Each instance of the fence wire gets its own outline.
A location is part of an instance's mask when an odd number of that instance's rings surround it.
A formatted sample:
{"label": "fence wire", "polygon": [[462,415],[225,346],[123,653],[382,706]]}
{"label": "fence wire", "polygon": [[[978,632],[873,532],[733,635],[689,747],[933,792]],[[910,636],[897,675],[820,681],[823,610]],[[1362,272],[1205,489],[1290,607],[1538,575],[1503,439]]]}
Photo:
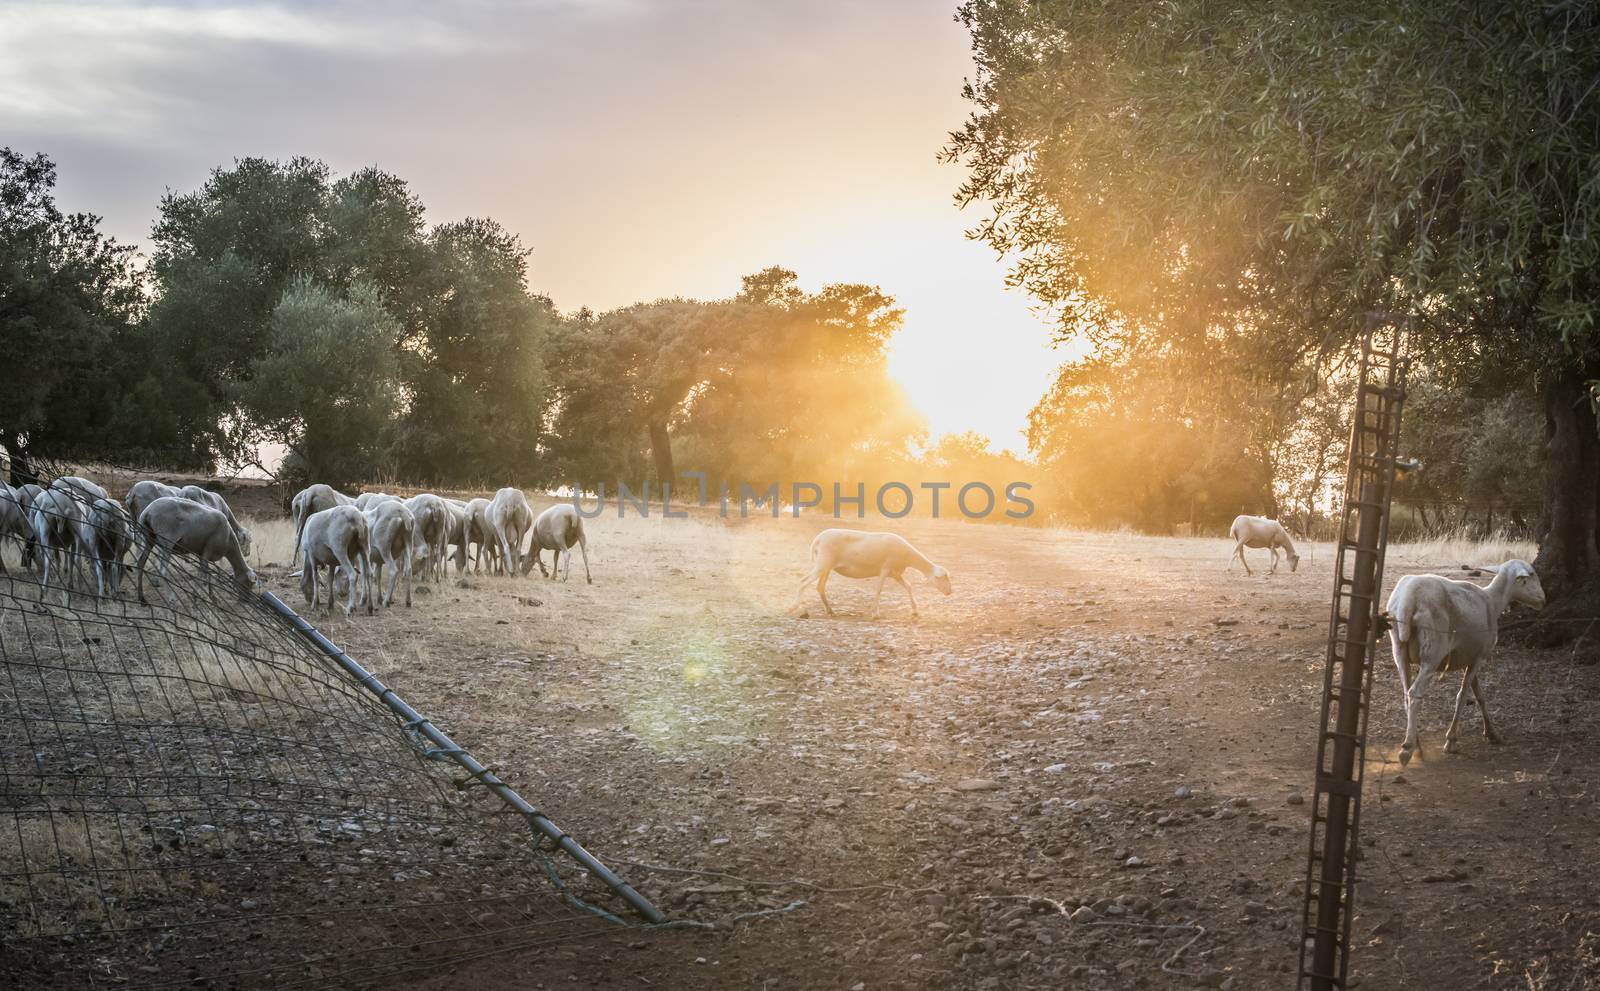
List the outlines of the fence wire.
{"label": "fence wire", "polygon": [[0,537],[0,742],[0,970],[15,987],[171,986],[195,983],[251,987],[352,986],[483,954],[493,946],[537,946],[615,931],[615,926],[570,899],[619,915],[627,908],[583,870],[548,854],[524,820],[450,764],[430,759],[397,717],[237,584],[231,572],[176,556],[163,583],[146,582],[147,605],[136,601],[130,573],[115,596],[96,597],[93,583],[73,584],[70,553],[45,587],[38,572],[21,564],[22,537]]}

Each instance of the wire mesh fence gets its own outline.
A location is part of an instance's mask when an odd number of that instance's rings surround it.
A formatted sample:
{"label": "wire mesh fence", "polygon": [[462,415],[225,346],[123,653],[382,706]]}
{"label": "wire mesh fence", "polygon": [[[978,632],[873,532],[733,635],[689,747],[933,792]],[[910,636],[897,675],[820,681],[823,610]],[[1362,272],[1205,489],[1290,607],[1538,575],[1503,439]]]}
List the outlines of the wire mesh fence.
{"label": "wire mesh fence", "polygon": [[118,594],[97,595],[78,550],[37,549],[58,562],[49,584],[20,558],[26,535],[0,538],[0,734],[0,969],[17,987],[160,986],[200,982],[230,986],[349,986],[505,948],[568,941],[615,929],[587,906],[619,915],[628,910],[609,888],[565,858],[520,813],[443,755],[399,715],[223,570],[179,555],[159,582],[152,573],[142,605],[125,582]]}

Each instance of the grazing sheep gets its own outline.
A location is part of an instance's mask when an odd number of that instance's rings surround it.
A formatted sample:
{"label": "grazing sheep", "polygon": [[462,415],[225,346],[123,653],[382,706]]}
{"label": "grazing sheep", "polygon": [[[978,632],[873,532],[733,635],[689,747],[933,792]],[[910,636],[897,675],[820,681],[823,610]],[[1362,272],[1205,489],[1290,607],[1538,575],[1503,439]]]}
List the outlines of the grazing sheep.
{"label": "grazing sheep", "polygon": [[[576,544],[580,546],[585,566],[586,582],[592,584],[587,557],[587,544],[582,519],[571,504],[559,503],[543,511],[534,522],[532,529],[533,535],[530,547],[531,559],[524,564],[524,571],[531,571],[532,564],[537,563],[541,572],[554,580],[559,567],[561,553]],[[546,573],[542,558],[542,549],[552,549],[553,559],[550,571]],[[568,553],[565,580],[570,578],[570,567],[572,554]]]}
{"label": "grazing sheep", "polygon": [[224,515],[238,542],[242,553],[248,556],[251,546],[251,532],[239,524],[225,499],[219,494],[195,485],[185,485],[180,491],[180,496],[218,511]]}
{"label": "grazing sheep", "polygon": [[121,503],[102,497],[94,501],[76,523],[76,538],[78,554],[89,563],[95,575],[97,597],[104,598],[108,584],[113,595],[118,592],[124,569],[124,561],[132,542],[127,511]]}
{"label": "grazing sheep", "polygon": [[950,575],[943,567],[935,565],[903,538],[895,534],[838,529],[828,529],[818,534],[811,543],[812,570],[800,584],[796,605],[799,615],[804,616],[803,598],[806,587],[814,585],[828,615],[835,614],[825,595],[825,586],[830,574],[836,572],[846,577],[860,579],[878,578],[872,616],[877,617],[885,581],[891,577],[906,589],[914,618],[918,613],[912,587],[903,579],[903,572],[909,568],[923,572],[944,595],[951,595]]}
{"label": "grazing sheep", "polygon": [[149,555],[159,547],[161,559],[159,573],[164,591],[168,587],[167,574],[174,553],[197,557],[205,567],[225,558],[233,569],[235,580],[243,592],[253,590],[255,576],[248,567],[237,537],[226,516],[215,508],[181,497],[160,497],[145,508],[138,521],[140,528],[151,534],[141,550],[135,566],[138,572],[136,587],[139,602],[146,603],[143,589]]}
{"label": "grazing sheep", "polygon": [[1279,548],[1284,549],[1292,573],[1296,570],[1300,558],[1286,529],[1277,521],[1260,517],[1241,515],[1234,520],[1228,535],[1237,542],[1228,565],[1229,571],[1235,557],[1244,565],[1247,575],[1253,575],[1244,556],[1244,548],[1270,549],[1272,561],[1268,575],[1276,572]]}
{"label": "grazing sheep", "polygon": [[86,506],[97,498],[108,498],[108,494],[105,489],[96,483],[82,477],[69,475],[56,478],[49,487],[53,490],[71,492],[81,505]]}
{"label": "grazing sheep", "polygon": [[0,574],[7,573],[4,561],[3,551],[5,537],[15,538],[22,549],[25,562],[32,537],[32,528],[27,513],[23,507],[20,493],[3,482],[0,482]]}
{"label": "grazing sheep", "polygon": [[392,501],[375,501],[364,514],[369,525],[368,563],[374,570],[374,587],[381,590],[385,566],[390,570],[389,586],[380,603],[391,608],[396,584],[402,573],[405,579],[405,603],[408,608],[412,605],[413,560],[413,544],[416,526],[413,514],[402,502]]}
{"label": "grazing sheep", "polygon": [[301,550],[305,558],[301,578],[301,589],[306,600],[315,609],[320,600],[318,573],[321,567],[328,567],[329,601],[326,608],[331,613],[336,573],[346,577],[349,583],[349,597],[344,611],[347,617],[352,615],[359,593],[365,602],[368,614],[373,613],[371,571],[367,564],[369,560],[370,532],[367,519],[359,509],[353,505],[334,507],[314,513],[306,520],[302,536]]}
{"label": "grazing sheep", "polygon": [[1402,766],[1408,765],[1414,751],[1421,752],[1417,726],[1417,707],[1430,677],[1460,671],[1464,674],[1443,751],[1453,753],[1465,693],[1470,685],[1483,719],[1485,736],[1494,744],[1502,741],[1490,721],[1479,677],[1497,642],[1499,616],[1515,601],[1540,610],[1546,601],[1538,576],[1528,563],[1514,559],[1499,565],[1478,566],[1496,575],[1488,586],[1431,575],[1402,576],[1387,602],[1392,647],[1404,694],[1407,729],[1399,756]]}
{"label": "grazing sheep", "polygon": [[482,572],[482,558],[487,550],[492,571],[499,562],[499,549],[498,538],[488,518],[488,510],[491,504],[489,499],[475,498],[467,502],[468,519],[467,524],[469,542],[478,544],[478,548],[474,561],[474,571]]}
{"label": "grazing sheep", "polygon": [[123,498],[123,504],[132,520],[137,520],[149,504],[162,497],[181,497],[181,491],[176,487],[152,479],[145,479],[134,482]]}
{"label": "grazing sheep", "polygon": [[34,502],[45,490],[36,483],[26,483],[13,489],[23,513],[27,526],[27,536],[23,552],[22,563],[25,567],[37,568],[38,549],[32,526],[32,511]]}
{"label": "grazing sheep", "polygon": [[[76,525],[86,507],[79,501],[81,492],[68,486],[59,487],[53,486],[33,498],[31,519],[35,542],[43,567],[43,581],[46,586],[50,585],[52,565],[58,570],[66,570],[73,567],[75,561]],[[70,586],[72,577],[70,571],[62,584]]]}
{"label": "grazing sheep", "polygon": [[416,536],[414,543],[417,549],[426,548],[429,557],[424,569],[424,575],[431,574],[436,584],[444,578],[444,558],[451,527],[451,514],[448,506],[441,497],[430,493],[421,493],[403,502],[415,518]]}
{"label": "grazing sheep", "polygon": [[490,504],[487,515],[501,552],[506,573],[514,576],[521,573],[521,539],[532,526],[533,516],[525,495],[521,490],[513,487],[506,487],[497,491]]}
{"label": "grazing sheep", "polygon": [[445,498],[444,502],[450,511],[451,520],[447,546],[452,546],[456,549],[449,555],[449,559],[454,562],[457,574],[464,574],[466,570],[468,547],[470,536],[468,528],[469,521],[467,503],[461,500]]}
{"label": "grazing sheep", "polygon": [[380,492],[364,492],[357,495],[352,502],[356,508],[364,512],[375,502],[384,501],[404,501],[400,497]]}
{"label": "grazing sheep", "polygon": [[335,506],[355,504],[355,500],[323,483],[316,483],[303,489],[295,495],[291,501],[291,512],[295,527],[295,544],[291,557],[290,568],[295,567],[300,551],[300,542],[305,521],[310,515]]}

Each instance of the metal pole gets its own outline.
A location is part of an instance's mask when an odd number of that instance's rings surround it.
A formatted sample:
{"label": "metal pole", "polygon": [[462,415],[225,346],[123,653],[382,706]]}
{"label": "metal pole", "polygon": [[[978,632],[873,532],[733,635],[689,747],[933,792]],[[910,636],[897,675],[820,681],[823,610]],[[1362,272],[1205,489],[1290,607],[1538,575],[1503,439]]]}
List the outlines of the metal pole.
{"label": "metal pole", "polygon": [[1346,638],[1342,642],[1343,655],[1332,763],[1325,786],[1328,793],[1327,817],[1313,953],[1312,988],[1316,991],[1331,991],[1341,984],[1334,977],[1343,929],[1341,911],[1345,893],[1345,863],[1354,854],[1346,848],[1351,839],[1348,831],[1350,807],[1354,793],[1364,684],[1373,608],[1377,595],[1376,580],[1377,546],[1384,508],[1378,503],[1378,487],[1368,481],[1360,490],[1358,534]]}
{"label": "metal pole", "polygon": [[333,660],[442,752],[525,817],[532,826],[613,890],[649,922],[659,924],[668,921],[664,914],[557,826],[547,817],[413,708],[270,591],[263,591],[260,599],[290,623],[296,631]]}

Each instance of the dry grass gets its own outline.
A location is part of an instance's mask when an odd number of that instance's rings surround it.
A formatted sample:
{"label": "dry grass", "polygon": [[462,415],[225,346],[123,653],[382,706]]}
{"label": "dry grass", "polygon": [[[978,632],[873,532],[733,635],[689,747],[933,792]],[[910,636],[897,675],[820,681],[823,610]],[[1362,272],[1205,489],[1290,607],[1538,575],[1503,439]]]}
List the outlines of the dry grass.
{"label": "dry grass", "polygon": [[1388,552],[1390,558],[1408,564],[1429,567],[1453,567],[1481,564],[1494,564],[1515,558],[1532,562],[1537,553],[1537,545],[1534,541],[1497,534],[1486,538],[1455,531],[1420,540],[1394,544]]}

